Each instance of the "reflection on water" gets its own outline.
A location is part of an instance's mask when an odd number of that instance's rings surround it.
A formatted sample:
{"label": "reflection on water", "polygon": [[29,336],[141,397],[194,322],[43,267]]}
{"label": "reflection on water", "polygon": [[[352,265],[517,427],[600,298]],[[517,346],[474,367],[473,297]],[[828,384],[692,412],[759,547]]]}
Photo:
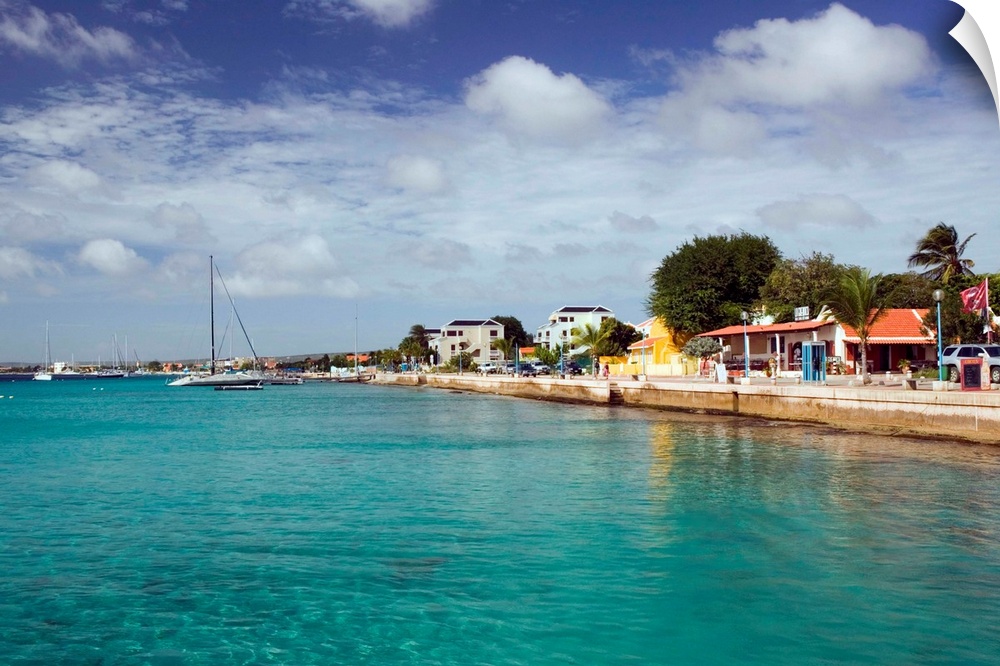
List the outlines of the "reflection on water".
{"label": "reflection on water", "polygon": [[669,502],[670,490],[670,473],[672,465],[675,445],[674,438],[674,423],[669,421],[655,421],[650,424],[649,433],[649,443],[651,451],[651,460],[649,468],[650,501]]}

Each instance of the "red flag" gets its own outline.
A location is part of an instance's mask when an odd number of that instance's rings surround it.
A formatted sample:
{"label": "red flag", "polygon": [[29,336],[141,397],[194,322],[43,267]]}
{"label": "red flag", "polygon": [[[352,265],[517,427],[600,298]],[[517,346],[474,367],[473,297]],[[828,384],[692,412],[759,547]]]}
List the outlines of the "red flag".
{"label": "red flag", "polygon": [[984,310],[987,306],[988,302],[988,294],[987,279],[980,284],[960,292],[963,303],[963,312],[968,313]]}

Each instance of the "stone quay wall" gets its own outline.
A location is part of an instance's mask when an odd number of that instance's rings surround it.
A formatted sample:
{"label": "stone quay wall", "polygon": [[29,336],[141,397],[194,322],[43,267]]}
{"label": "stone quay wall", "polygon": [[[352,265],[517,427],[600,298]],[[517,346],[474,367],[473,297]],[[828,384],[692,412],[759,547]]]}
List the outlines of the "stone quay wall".
{"label": "stone quay wall", "polygon": [[580,404],[616,405],[816,423],[852,430],[865,430],[880,434],[900,434],[957,439],[1000,444],[1000,392],[908,391],[878,387],[842,387],[799,385],[748,385],[674,380],[658,381],[537,378],[466,374],[378,374],[372,383],[401,386],[420,386]]}

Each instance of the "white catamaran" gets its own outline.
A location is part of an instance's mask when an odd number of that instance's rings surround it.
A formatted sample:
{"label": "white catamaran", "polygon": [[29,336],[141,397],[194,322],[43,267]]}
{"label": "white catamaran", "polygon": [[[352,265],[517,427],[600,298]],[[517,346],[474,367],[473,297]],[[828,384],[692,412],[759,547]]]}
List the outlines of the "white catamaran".
{"label": "white catamaran", "polygon": [[[192,373],[167,382],[167,386],[209,386],[213,387],[228,386],[248,386],[261,384],[266,379],[261,371],[229,371],[220,373],[216,373],[216,356],[214,306],[214,274],[217,269],[214,263],[214,258],[210,255],[211,321],[211,359],[208,373]],[[247,340],[256,365],[258,359],[248,335]],[[245,336],[246,332],[233,305],[236,317]]]}

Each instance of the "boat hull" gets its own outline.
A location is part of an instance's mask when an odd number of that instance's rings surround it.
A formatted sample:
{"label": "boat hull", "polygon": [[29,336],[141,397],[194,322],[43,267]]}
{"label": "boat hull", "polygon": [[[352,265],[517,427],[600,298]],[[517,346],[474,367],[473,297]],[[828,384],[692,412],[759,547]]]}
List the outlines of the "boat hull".
{"label": "boat hull", "polygon": [[210,375],[186,375],[167,383],[167,386],[171,386],[175,387],[182,386],[221,387],[226,386],[245,386],[257,384],[261,382],[263,378],[254,374],[241,372],[239,373],[226,373]]}

